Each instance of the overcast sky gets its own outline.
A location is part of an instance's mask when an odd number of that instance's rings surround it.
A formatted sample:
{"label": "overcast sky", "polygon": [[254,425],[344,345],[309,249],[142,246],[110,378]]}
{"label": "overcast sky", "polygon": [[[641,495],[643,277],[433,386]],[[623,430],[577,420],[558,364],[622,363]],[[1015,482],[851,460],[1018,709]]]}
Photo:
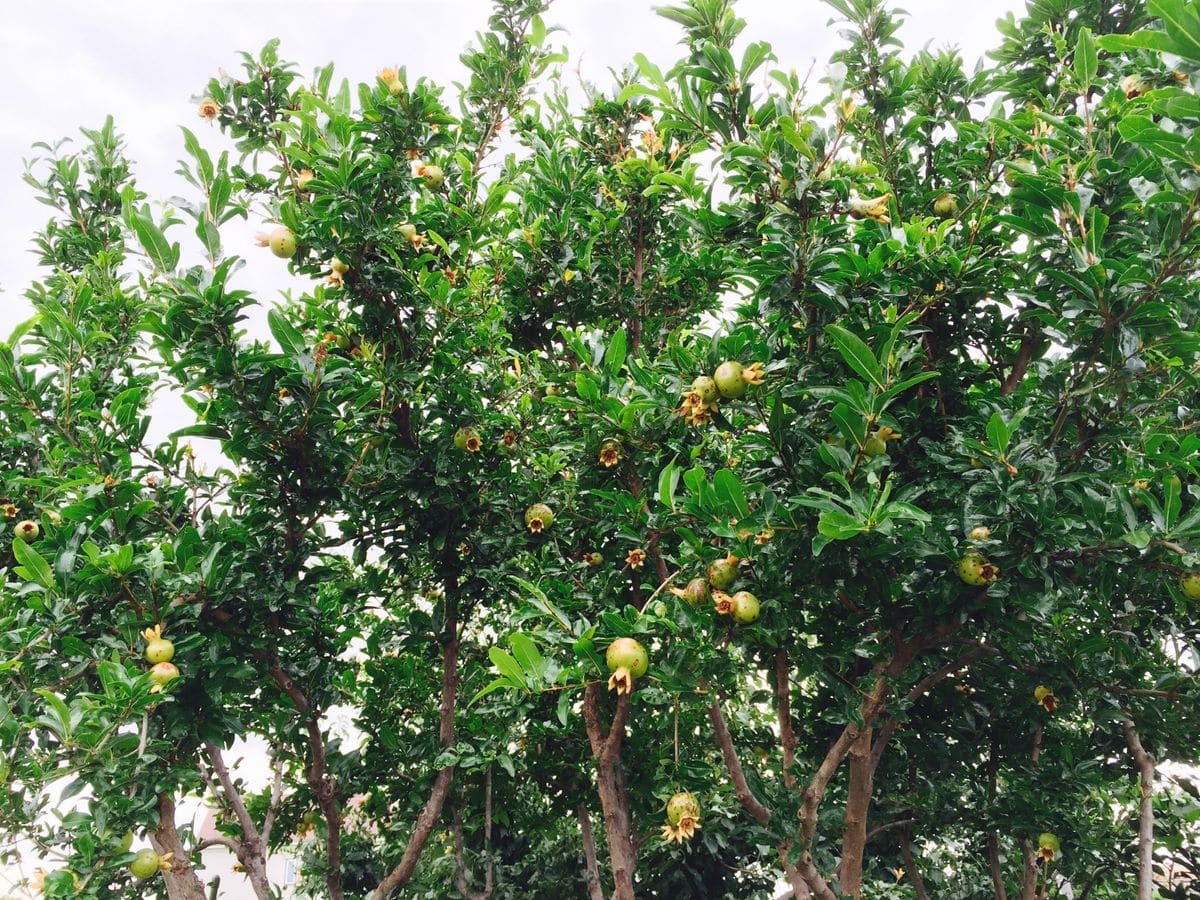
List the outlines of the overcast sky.
{"label": "overcast sky", "polygon": [[[370,80],[382,65],[406,64],[411,78],[423,74],[447,86],[462,76],[457,56],[487,19],[490,0],[326,0],[322,2],[267,0],[105,0],[9,0],[0,29],[0,56],[15,76],[6,82],[0,133],[0,340],[31,312],[23,293],[38,274],[29,239],[48,216],[21,178],[33,142],[78,135],[79,126],[97,127],[109,113],[125,137],[140,188],[156,199],[189,192],[174,172],[181,153],[180,123],[198,132],[212,146],[218,138],[196,115],[196,101],[216,69],[237,70],[240,49],[255,51],[272,36],[282,38],[281,52],[306,74],[332,60],[351,82]],[[608,69],[622,67],[639,50],[664,67],[678,57],[679,27],[653,13],[654,0],[556,0],[545,19],[569,30],[560,36],[584,77],[604,87]],[[767,40],[774,46],[781,68],[804,70],[816,59],[819,69],[839,43],[828,8],[815,0],[741,0],[737,10],[749,23],[742,40]],[[908,50],[956,45],[970,64],[996,42],[995,19],[1024,7],[1021,0],[906,0],[910,18],[901,35]],[[242,286],[271,291],[271,279],[283,274],[278,264],[252,249],[230,246],[228,251],[247,254],[251,263]]]}

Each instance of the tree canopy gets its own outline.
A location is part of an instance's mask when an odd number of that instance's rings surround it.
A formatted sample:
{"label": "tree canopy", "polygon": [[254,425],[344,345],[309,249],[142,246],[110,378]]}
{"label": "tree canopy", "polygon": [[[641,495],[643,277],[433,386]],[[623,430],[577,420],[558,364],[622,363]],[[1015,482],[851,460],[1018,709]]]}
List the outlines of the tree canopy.
{"label": "tree canopy", "polygon": [[[337,81],[332,64],[306,77],[271,43],[204,87],[199,112],[211,127],[184,129],[183,198],[145,197],[111,119],[75,145],[41,145],[26,180],[54,212],[34,241],[45,275],[27,291],[37,313],[0,346],[0,831],[38,848],[45,897],[208,897],[202,838],[175,815],[182,797],[204,796],[257,897],[274,897],[265,858],[280,849],[302,858],[302,893],[327,898],[773,897],[785,881],[796,898],[1185,898],[1200,885],[1200,683],[1200,290],[1200,4],[1195,0],[1031,0],[1025,17],[1004,19],[989,63],[968,69],[954,50],[901,51],[902,14],[878,0],[834,0],[796,13],[841,29],[842,45],[825,71],[795,72],[782,49],[746,40],[734,0],[690,0],[658,10],[681,28],[682,58],[667,66],[639,56],[606,87],[574,82],[548,0],[497,0],[454,92],[390,65],[369,85]],[[248,786],[227,756],[246,737],[269,747],[273,783]],[[249,259],[303,280],[280,301],[238,287]],[[160,443],[147,437],[171,397],[183,402],[183,425]],[[262,249],[234,244],[229,222],[263,221]],[[354,720],[355,741],[331,724],[339,709]]]}

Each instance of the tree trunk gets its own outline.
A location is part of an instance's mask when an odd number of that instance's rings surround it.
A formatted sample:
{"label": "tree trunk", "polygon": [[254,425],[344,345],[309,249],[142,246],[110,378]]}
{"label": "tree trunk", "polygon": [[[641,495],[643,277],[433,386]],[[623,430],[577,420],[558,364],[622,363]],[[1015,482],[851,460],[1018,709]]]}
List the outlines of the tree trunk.
{"label": "tree trunk", "polygon": [[911,835],[906,831],[902,830],[899,835],[900,850],[905,870],[910,882],[913,886],[918,900],[930,900],[927,892],[918,866],[911,850]]}
{"label": "tree trunk", "polygon": [[856,737],[849,750],[849,791],[843,822],[844,826],[841,859],[838,870],[839,882],[842,894],[855,900],[861,898],[863,856],[865,851],[868,815],[873,789],[873,781],[870,761],[873,730],[868,724]]}
{"label": "tree trunk", "polygon": [[600,797],[614,883],[612,900],[634,900],[633,879],[636,859],[628,797],[620,767],[620,753],[625,723],[631,707],[631,695],[619,695],[611,727],[606,735],[601,725],[599,705],[600,685],[594,682],[585,690],[584,707],[585,722],[594,756],[597,760],[597,784]]}
{"label": "tree trunk", "polygon": [[987,838],[987,853],[994,894],[994,900],[1008,900],[1008,897],[999,855],[999,837],[994,831]]}
{"label": "tree trunk", "polygon": [[581,803],[577,809],[577,813],[580,825],[586,868],[585,876],[589,900],[605,900],[598,867],[597,854],[588,811],[586,805]]}
{"label": "tree trunk", "polygon": [[[414,873],[418,862],[433,829],[440,817],[453,780],[454,766],[450,765],[439,770],[429,797],[418,818],[400,862],[385,876],[371,896],[372,900],[385,900],[408,883]],[[457,585],[447,585],[445,604],[445,624],[443,642],[443,674],[439,716],[439,740],[442,747],[447,748],[454,745],[454,716],[459,679],[457,665],[459,648],[457,602]]]}
{"label": "tree trunk", "polygon": [[159,821],[156,829],[149,836],[153,848],[160,856],[171,852],[170,869],[165,869],[162,873],[168,896],[172,900],[207,900],[204,888],[197,875],[187,852],[178,838],[175,821],[175,804],[172,796],[163,792],[159,797]]}
{"label": "tree trunk", "polygon": [[1021,844],[1024,868],[1020,900],[1038,900],[1037,894],[1038,878],[1039,874],[1038,857],[1031,839],[1022,839]]}
{"label": "tree trunk", "polygon": [[1124,722],[1125,736],[1140,777],[1140,801],[1138,843],[1138,889],[1137,900],[1151,900],[1154,888],[1153,881],[1153,851],[1154,819],[1153,800],[1155,773],[1155,762],[1144,748],[1134,722],[1127,718]]}

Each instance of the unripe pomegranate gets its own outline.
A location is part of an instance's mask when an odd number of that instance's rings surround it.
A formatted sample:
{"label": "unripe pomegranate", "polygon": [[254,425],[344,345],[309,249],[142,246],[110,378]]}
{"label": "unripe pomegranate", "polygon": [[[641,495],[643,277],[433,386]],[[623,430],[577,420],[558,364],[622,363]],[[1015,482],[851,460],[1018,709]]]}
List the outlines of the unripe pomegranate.
{"label": "unripe pomegranate", "polygon": [[692,606],[698,606],[706,602],[709,598],[709,585],[706,579],[697,577],[690,580],[684,588],[672,588],[672,593],[684,600]]}
{"label": "unripe pomegranate", "polygon": [[458,429],[455,433],[453,438],[453,442],[456,449],[470,453],[475,453],[480,451],[482,445],[480,436],[476,430],[472,427],[467,426]]}
{"label": "unripe pomegranate", "polygon": [[710,564],[707,570],[708,580],[713,589],[720,591],[727,590],[736,580],[738,573],[738,557],[729,556],[725,558],[717,560]]}
{"label": "unripe pomegranate", "polygon": [[887,452],[887,448],[886,441],[877,434],[873,433],[866,438],[863,447],[863,452],[866,457],[873,458],[883,454]]}
{"label": "unripe pomegranate", "polygon": [[744,376],[742,364],[734,360],[729,360],[720,364],[714,373],[712,378],[721,396],[728,399],[735,399],[740,397],[746,392],[747,382]]}
{"label": "unripe pomegranate", "polygon": [[642,645],[634,639],[622,637],[612,641],[606,652],[606,663],[611,674],[608,684],[610,689],[616,690],[618,694],[627,694],[631,692],[634,679],[644,676],[648,669],[648,654]]}
{"label": "unripe pomegranate", "polygon": [[543,503],[536,503],[528,506],[524,517],[526,526],[531,532],[538,534],[547,530],[552,524],[554,520],[554,514],[550,507]]}
{"label": "unripe pomegranate", "polygon": [[678,792],[668,800],[666,808],[667,820],[673,826],[679,825],[683,819],[688,818],[699,821],[700,809],[699,803],[695,796],[687,792]]}
{"label": "unripe pomegranate", "polygon": [[278,258],[290,258],[295,254],[297,247],[296,238],[291,229],[284,226],[278,226],[271,231],[268,236],[268,245],[272,253]]}
{"label": "unripe pomegranate", "polygon": [[1000,570],[977,551],[971,551],[962,557],[958,565],[958,573],[960,577],[966,584],[974,586],[982,586],[992,583],[998,578]]}
{"label": "unripe pomegranate", "polygon": [[984,541],[989,540],[991,536],[991,532],[989,526],[980,525],[971,529],[969,533],[969,539],[973,541]]}
{"label": "unripe pomegranate", "polygon": [[702,374],[694,379],[691,386],[691,390],[698,395],[703,402],[710,403],[717,398],[719,391],[718,387],[713,378]]}
{"label": "unripe pomegranate", "polygon": [[172,662],[159,662],[152,667],[149,673],[150,678],[160,690],[172,681],[180,676],[180,671]]}
{"label": "unripe pomegranate", "polygon": [[1061,848],[1060,842],[1056,835],[1048,833],[1041,833],[1038,840],[1039,848],[1039,857],[1047,862],[1052,862],[1060,852]]}
{"label": "unripe pomegranate", "polygon": [[161,867],[161,859],[153,849],[146,848],[138,851],[133,861],[129,863],[128,869],[138,880],[145,880],[151,878],[159,872]]}
{"label": "unripe pomegranate", "polygon": [[444,183],[444,174],[443,169],[439,166],[426,164],[421,167],[420,176],[428,187],[434,190],[440,189]]}
{"label": "unripe pomegranate", "polygon": [[583,560],[587,566],[594,567],[601,565],[603,561],[602,555],[598,552],[592,552],[584,553]]}
{"label": "unripe pomegranate", "polygon": [[732,614],[733,618],[741,624],[751,624],[759,617],[760,605],[755,595],[747,591],[738,591],[731,598],[733,603]]}
{"label": "unripe pomegranate", "polygon": [[30,520],[23,520],[18,522],[14,529],[14,535],[16,539],[28,543],[36,541],[40,534],[40,528],[36,521]]}
{"label": "unripe pomegranate", "polygon": [[343,275],[350,270],[350,265],[336,256],[331,259],[330,267],[333,272],[339,275]]}
{"label": "unripe pomegranate", "polygon": [[1179,578],[1179,583],[1181,591],[1190,599],[1200,599],[1200,571],[1189,571],[1181,574]]}
{"label": "unripe pomegranate", "polygon": [[151,629],[147,629],[144,633],[147,639],[147,645],[144,652],[145,659],[152,664],[168,663],[172,660],[175,650],[173,642],[161,636],[161,625]]}
{"label": "unripe pomegranate", "polygon": [[602,466],[609,468],[616,466],[621,461],[621,445],[619,441],[610,438],[605,440],[601,445],[598,455],[598,459]]}
{"label": "unripe pomegranate", "polygon": [[957,198],[952,193],[943,193],[936,198],[933,205],[935,215],[943,219],[953,218],[957,214],[958,210]]}
{"label": "unripe pomegranate", "polygon": [[1057,707],[1057,699],[1052,689],[1044,685],[1040,685],[1035,688],[1034,695],[1035,701],[1045,709],[1049,713],[1053,713]]}

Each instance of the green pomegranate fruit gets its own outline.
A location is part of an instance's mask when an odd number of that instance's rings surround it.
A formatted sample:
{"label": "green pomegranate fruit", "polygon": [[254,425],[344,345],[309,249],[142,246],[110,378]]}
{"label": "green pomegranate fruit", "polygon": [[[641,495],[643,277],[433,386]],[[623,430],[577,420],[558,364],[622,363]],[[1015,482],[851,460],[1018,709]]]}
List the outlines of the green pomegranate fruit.
{"label": "green pomegranate fruit", "polygon": [[975,541],[985,541],[990,539],[991,535],[990,527],[981,525],[975,527],[970,530],[969,535],[970,540]]}
{"label": "green pomegranate fruit", "polygon": [[339,275],[343,275],[349,271],[350,265],[336,256],[331,259],[330,266],[331,270]]}
{"label": "green pomegranate fruit", "polygon": [[454,434],[453,441],[455,448],[461,451],[472,453],[478,452],[482,447],[481,439],[477,431],[472,427],[461,427]]}
{"label": "green pomegranate fruit", "polygon": [[1040,833],[1038,840],[1039,848],[1039,856],[1046,861],[1053,861],[1061,851],[1061,845],[1057,836],[1052,833]]}
{"label": "green pomegranate fruit", "polygon": [[138,851],[134,859],[128,866],[130,872],[139,880],[149,879],[158,873],[160,869],[160,859],[158,855],[153,849],[146,848]]}
{"label": "green pomegranate fruit", "polygon": [[165,687],[166,685],[180,676],[179,670],[172,662],[159,662],[152,667],[149,674],[150,679],[160,688]]}
{"label": "green pomegranate fruit", "polygon": [[747,591],[738,591],[731,598],[733,603],[732,614],[735,620],[741,624],[751,624],[759,617],[760,607],[758,599],[751,593]]}
{"label": "green pomegranate fruit", "polygon": [[712,588],[719,591],[727,590],[736,580],[738,573],[738,559],[731,556],[713,562],[707,569],[708,580]]}
{"label": "green pomegranate fruit", "polygon": [[712,378],[721,396],[728,399],[735,399],[740,397],[745,393],[747,386],[743,373],[743,366],[737,361],[730,360],[721,363],[713,374]]}
{"label": "green pomegranate fruit", "polygon": [[285,226],[279,226],[272,230],[268,237],[268,245],[272,253],[278,258],[290,258],[296,253],[297,245],[295,234]]}
{"label": "green pomegranate fruit", "polygon": [[421,176],[427,186],[434,190],[440,189],[444,183],[444,174],[443,170],[440,166],[427,164],[422,167]]}
{"label": "green pomegranate fruit", "polygon": [[960,559],[958,566],[958,575],[966,584],[974,586],[983,586],[994,582],[999,576],[999,569],[982,555],[977,552],[969,552]]}
{"label": "green pomegranate fruit", "polygon": [[536,534],[546,531],[552,524],[554,520],[554,514],[550,507],[543,503],[534,503],[527,508],[524,518],[526,526],[530,531]]}
{"label": "green pomegranate fruit", "polygon": [[161,663],[170,663],[174,655],[175,650],[173,642],[168,639],[159,637],[150,641],[147,645],[144,654],[146,660],[156,666]]}
{"label": "green pomegranate fruit", "polygon": [[1200,571],[1189,571],[1181,574],[1179,580],[1180,589],[1189,599],[1200,599]]}
{"label": "green pomegranate fruit", "polygon": [[697,577],[690,580],[686,586],[678,595],[692,606],[699,606],[707,602],[709,598],[709,585],[706,579]]}
{"label": "green pomegranate fruit", "polygon": [[36,541],[40,534],[40,527],[34,520],[24,520],[17,523],[14,529],[14,535],[16,539],[28,543]]}
{"label": "green pomegranate fruit", "polygon": [[952,193],[943,193],[936,198],[933,205],[934,212],[937,217],[944,219],[952,218],[957,214],[958,210],[957,198]]}
{"label": "green pomegranate fruit", "polygon": [[648,654],[642,645],[637,641],[631,638],[617,638],[608,648],[606,652],[606,661],[609,671],[615,673],[622,669],[626,670],[634,678],[642,677],[648,671]]}
{"label": "green pomegranate fruit", "polygon": [[719,393],[718,385],[713,378],[705,375],[701,375],[694,379],[691,385],[691,391],[697,394],[705,403],[709,403],[716,399]]}
{"label": "green pomegranate fruit", "polygon": [[864,455],[871,459],[887,452],[887,447],[886,442],[876,434],[870,434],[864,443],[863,450]]}
{"label": "green pomegranate fruit", "polygon": [[661,601],[656,601],[652,608],[653,614],[660,617],[665,617],[668,613],[668,608],[666,604]]}
{"label": "green pomegranate fruit", "polygon": [[677,826],[686,818],[698,821],[700,814],[700,806],[696,797],[688,792],[680,792],[673,795],[667,802],[666,811],[667,821],[673,826]]}

